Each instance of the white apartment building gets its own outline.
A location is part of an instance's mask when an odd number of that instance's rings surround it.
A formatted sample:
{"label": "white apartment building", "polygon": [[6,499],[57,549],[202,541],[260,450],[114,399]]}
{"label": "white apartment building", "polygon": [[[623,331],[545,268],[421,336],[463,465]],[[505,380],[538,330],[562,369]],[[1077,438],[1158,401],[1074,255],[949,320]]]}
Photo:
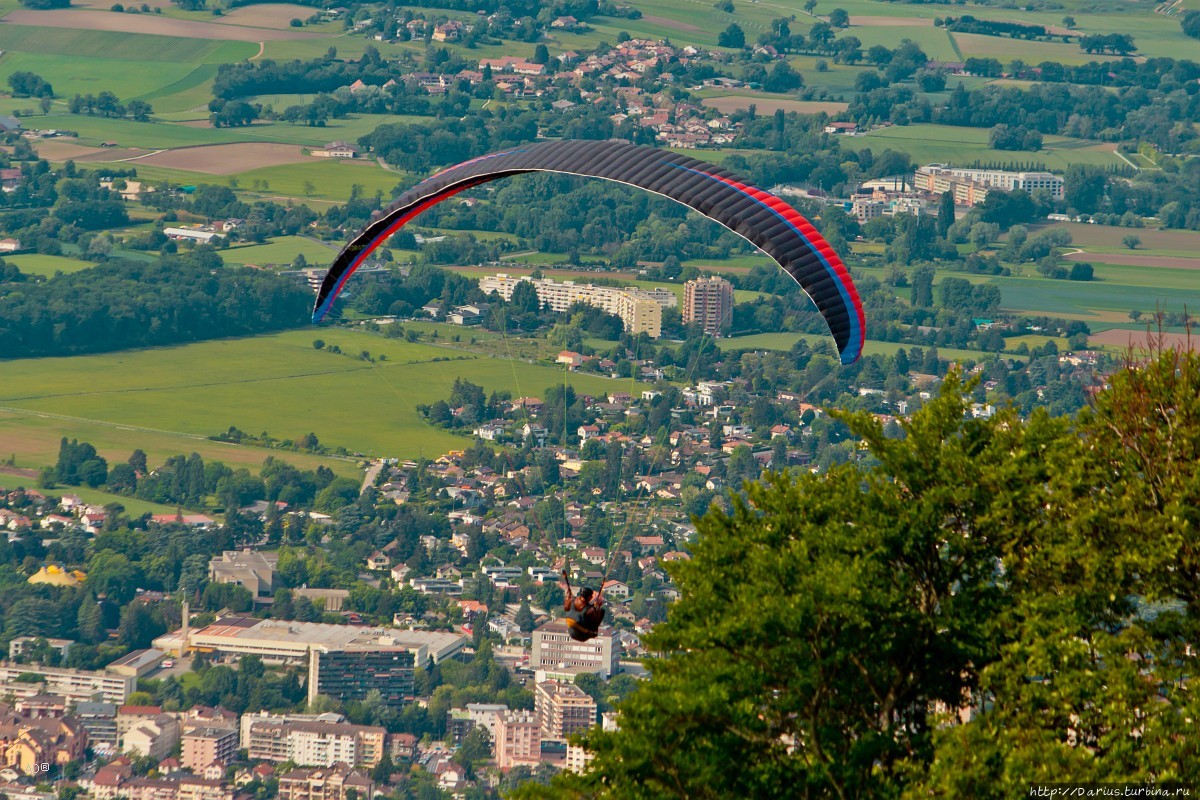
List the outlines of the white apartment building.
{"label": "white apartment building", "polygon": [[583,303],[603,310],[620,318],[627,332],[634,333],[645,332],[653,338],[661,337],[661,316],[663,307],[673,307],[678,303],[674,292],[659,288],[647,290],[636,287],[620,288],[577,283],[573,281],[558,282],[550,279],[534,279],[524,276],[513,276],[500,273],[494,276],[486,276],[480,279],[480,289],[487,294],[494,292],[507,301],[511,299],[515,287],[523,281],[532,283],[542,304],[557,312],[564,312],[577,303]]}
{"label": "white apartment building", "polygon": [[606,679],[619,671],[619,654],[607,627],[602,629],[602,634],[586,642],[578,642],[570,638],[564,622],[557,620],[546,623],[533,632],[529,668],[534,671],[545,668],[552,669],[558,667],[581,667]]}
{"label": "white apartment building", "polygon": [[[1020,189],[1030,193],[1039,190],[1046,190],[1056,199],[1063,198],[1064,178],[1047,172],[1016,172],[997,170],[954,168],[944,164],[930,164],[917,169],[914,182],[917,189],[937,193],[954,190],[957,203],[959,193],[954,184],[974,184],[979,187],[1009,191]],[[983,202],[976,198],[973,203],[962,203],[967,205]],[[986,191],[981,196],[986,198]]]}
{"label": "white apartment building", "polygon": [[[104,672],[59,668],[30,664],[10,664],[0,661],[0,693],[13,695],[17,700],[39,694],[51,694],[60,696],[71,702],[99,700],[120,705],[124,704],[137,685],[135,677]],[[39,676],[43,682],[35,683],[16,680],[21,676],[33,673]]]}

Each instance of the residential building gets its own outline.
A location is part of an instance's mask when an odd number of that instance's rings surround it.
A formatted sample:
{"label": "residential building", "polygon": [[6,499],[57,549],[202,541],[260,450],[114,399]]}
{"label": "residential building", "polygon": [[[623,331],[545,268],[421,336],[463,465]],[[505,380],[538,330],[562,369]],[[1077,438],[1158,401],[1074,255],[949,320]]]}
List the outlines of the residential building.
{"label": "residential building", "polygon": [[83,701],[75,704],[73,714],[87,733],[89,746],[95,749],[106,749],[115,750],[118,739],[116,721],[118,705],[111,703]]}
{"label": "residential building", "polygon": [[583,747],[579,745],[568,744],[566,750],[566,757],[563,766],[565,770],[579,773],[585,771],[589,762],[594,758],[594,754],[588,751]]}
{"label": "residential building", "polygon": [[495,743],[497,739],[497,728],[500,716],[509,710],[507,705],[501,704],[468,703],[466,707],[467,716],[473,726],[479,726],[486,729],[492,742]]}
{"label": "residential building", "polygon": [[493,276],[486,276],[480,279],[480,288],[485,294],[495,292],[507,301],[511,299],[513,290],[521,281],[528,281],[535,287],[541,305],[558,312],[564,312],[577,302],[599,308],[620,318],[627,332],[636,333],[644,332],[654,338],[661,337],[661,315],[663,306],[674,306],[676,302],[675,294],[664,289],[648,291],[635,287],[620,288],[577,283],[573,281],[558,282],[551,279],[533,279],[526,276],[512,276],[502,273]]}
{"label": "residential building", "polygon": [[537,684],[535,688],[535,711],[539,721],[541,740],[565,741],[574,733],[586,730],[597,723],[597,704],[593,698],[571,683],[549,680]]}
{"label": "residential building", "polygon": [[1064,177],[1045,172],[1016,172],[997,170],[954,168],[944,164],[931,164],[919,168],[914,175],[914,186],[917,190],[938,194],[953,191],[957,205],[974,205],[984,202],[988,188],[1009,191],[1020,189],[1031,193],[1040,190],[1046,190],[1055,200],[1063,197]]}
{"label": "residential building", "polygon": [[884,213],[885,205],[883,201],[871,198],[870,196],[854,197],[852,208],[852,213],[859,223],[862,224],[874,219],[882,217]]}
{"label": "residential building", "polygon": [[67,700],[59,695],[34,695],[17,700],[16,709],[19,714],[32,719],[49,718],[61,718],[66,716],[68,705]]}
{"label": "residential building", "polygon": [[325,695],[343,702],[361,700],[372,691],[379,690],[386,704],[395,707],[403,705],[412,695],[416,657],[411,646],[382,637],[380,644],[327,651],[314,649],[310,652],[308,689],[310,703],[319,695]]}
{"label": "residential building", "polygon": [[215,762],[223,766],[230,764],[236,758],[238,747],[238,733],[237,729],[203,727],[191,729],[181,737],[181,762],[184,767],[197,774],[201,773],[206,767]]}
{"label": "residential building", "polygon": [[279,800],[349,800],[351,791],[355,792],[352,796],[362,800],[373,797],[375,789],[373,781],[363,773],[350,769],[346,764],[338,764],[331,767],[293,770],[279,777],[278,796]]}
{"label": "residential building", "polygon": [[[161,713],[154,717],[140,722],[134,727],[120,735],[119,746],[122,752],[148,757],[158,761],[168,757],[180,739],[180,727],[177,720],[169,714]],[[118,729],[120,726],[122,715],[118,713]]]}
{"label": "residential building", "polygon": [[60,766],[68,762],[84,760],[87,743],[86,730],[72,717],[29,719],[18,715],[10,716],[0,726],[0,758],[4,765],[28,776],[45,775],[47,765]]}
{"label": "residential building", "polygon": [[685,297],[682,317],[685,324],[698,324],[705,333],[714,336],[718,336],[727,331],[731,322],[734,297],[732,285],[723,278],[713,277],[687,281],[685,285]]}
{"label": "residential building", "polygon": [[15,660],[38,647],[42,641],[51,649],[57,651],[64,659],[74,643],[72,640],[31,636],[20,636],[10,641],[9,650],[9,658]]}
{"label": "residential building", "polygon": [[[49,667],[33,664],[15,664],[0,661],[0,695],[12,695],[15,699],[40,694],[52,694],[61,696],[71,702],[98,700],[122,704],[135,689],[136,679],[128,676],[115,675],[105,672]],[[41,684],[16,680],[22,676],[37,675],[42,678]]]}
{"label": "residential building", "polygon": [[493,741],[493,749],[497,767],[503,771],[519,765],[533,766],[541,762],[541,747],[540,726],[536,714],[527,710],[521,711],[506,711],[500,714],[497,721],[495,737]]}
{"label": "residential building", "polygon": [[242,551],[226,551],[211,560],[209,566],[209,579],[214,582],[244,586],[254,598],[274,596],[275,572],[278,561],[278,553],[244,550]]}
{"label": "residential building", "polygon": [[242,743],[250,759],[278,762],[289,761],[304,766],[332,766],[340,762],[358,767],[373,768],[382,759],[386,744],[386,730],[380,727],[364,726],[325,720],[299,720],[267,716],[251,716],[249,724],[243,724]]}
{"label": "residential building", "polygon": [[564,621],[555,620],[542,625],[533,632],[532,649],[529,666],[533,670],[558,667],[584,667],[605,679],[619,671],[619,654],[613,644],[611,635],[603,627],[601,634],[586,642],[577,642],[570,638]]}

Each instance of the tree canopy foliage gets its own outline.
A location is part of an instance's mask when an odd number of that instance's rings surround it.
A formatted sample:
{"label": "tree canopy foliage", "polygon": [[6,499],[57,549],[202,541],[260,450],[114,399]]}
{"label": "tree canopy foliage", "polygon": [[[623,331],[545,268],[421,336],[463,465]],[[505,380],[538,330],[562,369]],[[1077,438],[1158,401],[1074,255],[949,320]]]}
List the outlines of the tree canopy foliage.
{"label": "tree canopy foliage", "polygon": [[1036,412],[1025,422],[1009,409],[990,419],[972,419],[967,407],[971,385],[952,372],[940,394],[890,438],[870,414],[844,415],[844,421],[870,450],[863,463],[834,467],[824,474],[774,475],[763,485],[749,484],[728,514],[715,509],[699,521],[693,561],[669,565],[682,595],[665,622],[642,640],[658,657],[648,662],[653,676],[619,706],[620,733],[590,731],[583,741],[597,755],[583,775],[561,775],[549,787],[525,786],[516,797],[632,798],[803,797],[1014,797],[1050,780],[1195,782],[1200,775],[1191,726],[1200,704],[1187,687],[1196,671],[1200,573],[1195,534],[1200,520],[1200,356],[1159,350],[1144,368],[1127,367],[1075,421]]}
{"label": "tree canopy foliage", "polygon": [[215,251],[198,251],[187,255],[163,258],[153,263],[115,259],[91,269],[37,283],[0,284],[0,297],[6,311],[0,319],[0,353],[30,357],[96,352],[267,332],[306,324],[311,298],[301,285],[268,272],[224,265]]}

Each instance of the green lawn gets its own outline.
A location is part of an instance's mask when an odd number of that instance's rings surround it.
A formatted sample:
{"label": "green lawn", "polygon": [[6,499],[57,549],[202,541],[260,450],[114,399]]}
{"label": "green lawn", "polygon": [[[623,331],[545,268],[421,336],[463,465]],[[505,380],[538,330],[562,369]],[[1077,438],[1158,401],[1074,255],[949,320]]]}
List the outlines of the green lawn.
{"label": "green lawn", "polygon": [[[258,51],[255,44],[244,42],[228,42],[126,33],[29,26],[0,26],[0,49],[6,52],[0,62],[0,80],[17,71],[33,71],[51,82],[59,99],[57,109],[64,111],[65,99],[73,95],[111,91],[123,100],[140,99],[149,101],[157,111],[173,111],[205,105],[210,98],[209,86],[218,64],[244,60]],[[70,127],[62,122],[56,122],[58,127]]]}
{"label": "green lawn", "polygon": [[992,150],[988,147],[989,129],[970,128],[928,124],[894,126],[877,130],[861,136],[841,137],[842,147],[856,150],[868,147],[877,152],[888,149],[906,152],[920,163],[946,163],[961,165],[975,162],[1022,163],[1041,164],[1051,171],[1064,172],[1071,164],[1083,164],[1101,167],[1126,166],[1114,153],[1099,149],[1100,144],[1057,136],[1045,136],[1042,150],[1037,152]]}
{"label": "green lawn", "polygon": [[257,266],[274,265],[290,265],[298,254],[303,254],[310,265],[319,266],[330,264],[339,250],[335,247],[328,247],[314,240],[297,236],[280,236],[265,244],[236,247],[221,251],[220,255],[226,263],[243,264],[252,264]]}
{"label": "green lawn", "polygon": [[178,511],[178,507],[164,505],[129,497],[104,492],[86,487],[62,486],[46,492],[49,496],[60,498],[64,494],[71,494],[79,497],[88,504],[104,506],[113,503],[117,503],[125,507],[125,514],[130,517],[139,517],[145,513],[158,514],[173,514]]}
{"label": "green lawn", "polygon": [[[833,338],[810,334],[779,332],[718,339],[716,343],[722,350],[745,349],[757,349],[787,351],[791,349],[797,341],[804,340],[811,344],[822,342],[832,345]],[[864,348],[864,355],[894,355],[900,348],[910,349],[915,345],[902,343],[883,342],[868,340]],[[978,351],[949,348],[938,348],[939,357],[962,361],[968,360],[975,361],[983,360],[988,354]]]}
{"label": "green lawn", "polygon": [[[0,437],[22,467],[52,462],[60,435],[77,436],[94,442],[108,458],[124,458],[137,446],[159,456],[195,449],[228,462],[235,451],[257,466],[269,451],[234,447],[192,438],[220,432],[233,425],[251,433],[265,431],[286,439],[314,431],[327,446],[342,446],[368,455],[435,456],[465,443],[464,439],[424,424],[414,406],[446,398],[455,379],[462,376],[493,390],[536,396],[563,379],[562,369],[469,354],[455,348],[405,342],[340,328],[309,328],[282,334],[93,356],[5,362],[0,395]],[[317,337],[349,354],[365,350],[388,359],[374,364],[312,348]],[[574,374],[569,381],[582,391],[598,393],[610,387],[609,379]],[[52,423],[53,440],[37,435],[40,420]],[[311,464],[320,459],[296,457]]]}
{"label": "green lawn", "polygon": [[[105,141],[115,141],[122,146],[156,150],[198,145],[264,141],[313,147],[322,146],[333,140],[356,141],[382,124],[409,124],[417,122],[429,122],[432,118],[403,115],[352,115],[346,119],[332,120],[326,127],[312,127],[281,122],[258,122],[250,126],[235,128],[215,128],[176,124],[179,120],[166,119],[148,122],[70,114],[62,104],[53,107],[49,115],[38,115],[36,125],[78,131],[80,144],[96,146]],[[206,105],[208,98],[206,82],[187,88],[169,97],[198,99]],[[179,71],[181,81],[171,85],[180,85],[199,79],[194,70]],[[194,119],[207,119],[208,113],[177,112],[169,116]],[[109,87],[99,84],[85,89],[94,93]],[[150,103],[157,109],[159,103],[151,98]],[[6,56],[0,64],[9,63]]]}
{"label": "green lawn", "polygon": [[372,195],[377,191],[382,192],[385,200],[390,198],[404,176],[380,168],[372,162],[351,162],[331,159],[254,169],[231,176],[214,175],[143,164],[136,162],[123,162],[123,166],[134,166],[140,178],[155,181],[164,180],[184,185],[198,185],[203,184],[232,186],[231,178],[242,191],[252,190],[256,181],[266,181],[266,189],[255,190],[250,200],[260,197],[306,198],[306,184],[312,184],[312,198],[329,201],[344,201],[348,199],[354,186],[359,185],[363,195]]}
{"label": "green lawn", "polygon": [[95,266],[91,262],[69,257],[35,254],[27,254],[15,256],[6,256],[3,260],[18,267],[24,274],[51,277],[58,272],[69,273],[80,271]]}
{"label": "green lawn", "polygon": [[1200,281],[1194,281],[1190,288],[1160,288],[1139,284],[1108,283],[1104,281],[1088,282],[1057,281],[1040,278],[1013,277],[994,279],[1001,289],[1001,304],[1006,309],[1052,315],[1066,314],[1077,315],[1095,315],[1101,312],[1127,312],[1136,309],[1148,314],[1158,307],[1171,311],[1182,311],[1185,304],[1189,309],[1200,308]]}

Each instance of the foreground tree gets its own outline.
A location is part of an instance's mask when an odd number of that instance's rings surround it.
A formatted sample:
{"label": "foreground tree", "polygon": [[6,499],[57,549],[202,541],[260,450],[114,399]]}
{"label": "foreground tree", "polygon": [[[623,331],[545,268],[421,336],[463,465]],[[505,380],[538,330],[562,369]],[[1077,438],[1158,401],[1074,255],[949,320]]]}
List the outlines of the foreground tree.
{"label": "foreground tree", "polygon": [[715,511],[699,521],[693,560],[671,566],[682,595],[665,622],[643,640],[658,656],[649,662],[653,677],[619,704],[620,733],[588,732],[583,743],[596,754],[586,774],[559,776],[549,787],[523,786],[518,798],[917,797],[1010,797],[1027,794],[1031,783],[1057,781],[1195,781],[1200,778],[1200,746],[1190,728],[1200,706],[1189,694],[1200,603],[1200,357],[1158,350],[1144,367],[1124,369],[1075,422],[1037,412],[1025,422],[1008,410],[989,420],[971,419],[966,406],[971,387],[952,372],[939,396],[903,425],[903,438],[890,439],[868,414],[843,418],[869,449],[871,466],[839,466],[822,475],[771,476],[765,485],[750,485],[728,515]]}

